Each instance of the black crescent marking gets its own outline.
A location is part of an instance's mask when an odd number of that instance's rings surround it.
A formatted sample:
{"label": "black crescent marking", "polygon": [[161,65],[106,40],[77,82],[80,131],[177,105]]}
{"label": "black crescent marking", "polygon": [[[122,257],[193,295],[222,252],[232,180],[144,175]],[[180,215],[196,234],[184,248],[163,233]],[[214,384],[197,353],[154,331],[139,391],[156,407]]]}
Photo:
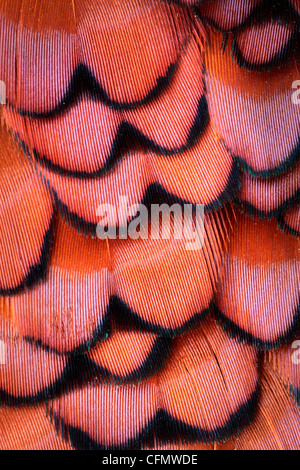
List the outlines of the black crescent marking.
{"label": "black crescent marking", "polygon": [[23,395],[15,396],[0,388],[0,400],[4,405],[9,406],[17,406],[24,405],[28,406],[33,405],[47,401],[47,400],[59,397],[60,395],[69,391],[69,382],[74,380],[74,371],[71,364],[70,360],[68,360],[66,365],[61,374],[51,385],[42,389],[34,395]]}
{"label": "black crescent marking", "polygon": [[61,352],[42,341],[28,335],[23,338],[31,344],[41,348],[47,352],[52,352],[59,356],[66,356],[74,358],[80,356],[92,348],[95,348],[101,341],[107,337],[111,330],[111,320],[113,319],[119,328],[125,330],[129,328],[141,330],[145,332],[155,333],[164,338],[173,338],[186,332],[193,328],[197,328],[202,322],[206,321],[208,317],[213,311],[213,300],[208,307],[201,312],[195,312],[193,316],[179,327],[175,328],[165,328],[158,324],[154,324],[144,320],[123,301],[118,296],[111,296],[105,315],[101,322],[91,335],[90,338],[72,350]]}
{"label": "black crescent marking", "polygon": [[146,379],[151,376],[153,372],[159,373],[170,353],[169,338],[157,337],[146,359],[137,367],[127,374],[123,376],[112,373],[108,368],[100,367],[97,363],[85,356],[81,356],[81,365],[80,370],[84,371],[85,381],[87,383],[96,378],[101,383],[105,384],[106,383],[120,385],[136,383]]}
{"label": "black crescent marking", "polygon": [[106,312],[100,323],[90,336],[90,338],[83,342],[74,349],[61,352],[55,348],[51,347],[46,343],[40,340],[30,336],[25,336],[24,339],[29,343],[38,347],[42,348],[44,351],[54,353],[59,356],[75,358],[85,353],[91,349],[96,347],[103,339],[107,337],[111,330],[110,319],[110,310],[107,306]]}
{"label": "black crescent marking", "polygon": [[183,323],[180,327],[174,328],[167,328],[149,321],[144,320],[126,304],[123,300],[116,296],[112,296],[110,304],[111,314],[119,327],[122,328],[126,328],[126,326],[131,325],[141,330],[157,334],[167,338],[174,338],[194,328],[197,328],[202,322],[206,321],[209,316],[213,311],[213,302],[212,300],[208,307],[201,312],[195,312],[192,318]]}
{"label": "black crescent marking", "polygon": [[244,172],[249,174],[253,177],[258,178],[270,178],[282,175],[284,173],[292,168],[296,163],[300,161],[300,135],[298,141],[290,154],[282,163],[275,167],[271,169],[267,170],[263,170],[257,171],[242,158],[234,154],[230,149],[222,138],[221,142],[229,153],[237,162]]}
{"label": "black crescent marking", "polygon": [[81,179],[93,179],[106,174],[113,169],[122,157],[125,151],[131,148],[141,148],[145,151],[151,150],[166,157],[176,154],[180,154],[192,147],[204,132],[208,124],[209,120],[208,105],[204,93],[199,100],[197,112],[193,123],[191,127],[186,141],[181,147],[169,149],[158,144],[153,140],[149,138],[143,133],[130,123],[123,121],[119,127],[114,138],[109,155],[104,165],[96,170],[91,172],[70,170],[58,164],[54,163],[45,155],[40,155],[38,151],[34,148],[30,149],[20,137],[18,133],[15,132],[11,129],[26,154],[32,158],[43,167],[60,175]]}
{"label": "black crescent marking", "polygon": [[176,62],[170,65],[167,70],[166,75],[157,79],[157,83],[147,96],[140,100],[129,103],[123,102],[118,102],[110,98],[108,94],[95,77],[88,67],[82,63],[77,66],[73,73],[66,92],[65,92],[60,101],[53,109],[43,112],[29,112],[22,109],[16,109],[11,103],[7,102],[7,104],[11,110],[15,111],[22,116],[37,119],[47,119],[52,118],[66,111],[72,104],[76,103],[82,91],[87,91],[95,101],[99,101],[104,103],[112,109],[121,111],[122,110],[132,110],[144,105],[152,101],[167,88],[174,76],[178,65],[179,57]]}
{"label": "black crescent marking", "polygon": [[22,292],[27,289],[29,289],[40,280],[45,279],[46,274],[48,266],[50,253],[52,244],[52,238],[54,222],[54,215],[51,220],[48,228],[44,236],[43,245],[42,244],[40,259],[38,263],[30,268],[29,272],[24,280],[17,287],[5,289],[0,289],[0,296],[11,296],[16,295]]}
{"label": "black crescent marking", "polygon": [[289,226],[287,222],[285,220],[285,215],[283,211],[279,216],[278,219],[278,223],[282,231],[288,235],[293,236],[297,238],[300,238],[300,232],[297,230]]}
{"label": "black crescent marking", "polygon": [[200,442],[206,444],[227,440],[236,435],[247,425],[253,420],[258,403],[259,395],[259,390],[258,386],[247,402],[240,406],[236,412],[232,413],[226,424],[209,431],[189,425],[176,419],[161,408],[144,428],[133,438],[117,446],[105,446],[98,443],[94,440],[85,432],[78,428],[66,424],[63,419],[51,410],[50,413],[51,419],[54,423],[57,431],[61,433],[66,439],[70,438],[72,447],[78,450],[113,450],[140,449],[144,442],[150,443],[154,437],[165,442],[169,442],[174,440],[180,442],[184,439],[187,443]]}
{"label": "black crescent marking", "polygon": [[214,312],[214,316],[220,325],[227,334],[231,337],[239,340],[245,344],[252,346],[254,346],[260,350],[274,350],[281,346],[282,346],[294,339],[295,335],[300,329],[300,303],[295,312],[293,319],[289,328],[286,332],[274,340],[272,341],[264,341],[247,332],[236,324],[230,319],[222,312],[215,306]]}
{"label": "black crescent marking", "polygon": [[243,30],[267,19],[282,20],[284,19],[287,23],[299,23],[299,15],[288,1],[282,0],[264,0],[258,5],[253,7],[252,11],[250,13],[242,22],[233,28],[225,29],[221,27],[212,19],[202,14],[200,9],[197,7],[197,13],[201,20],[226,36],[229,33],[236,33]]}
{"label": "black crescent marking", "polygon": [[300,189],[297,189],[293,195],[276,208],[270,211],[267,211],[259,209],[254,206],[249,202],[245,200],[238,199],[238,198],[234,200],[234,202],[242,213],[245,213],[253,218],[271,219],[276,217],[280,217],[283,211],[288,210],[294,207],[299,200],[300,196]]}
{"label": "black crescent marking", "polygon": [[260,64],[256,64],[249,61],[245,58],[240,50],[235,36],[232,43],[232,55],[235,61],[240,68],[244,68],[250,71],[261,72],[266,72],[271,70],[276,67],[280,68],[282,66],[288,63],[288,60],[293,56],[298,56],[300,48],[299,47],[299,32],[295,31],[291,36],[286,45],[282,48],[280,52],[276,53],[270,60]]}
{"label": "black crescent marking", "polygon": [[[54,197],[59,213],[68,223],[72,227],[79,232],[88,235],[96,236],[97,224],[86,220],[74,212],[69,210],[68,206],[60,200],[56,192],[50,185],[49,181],[45,180],[46,185],[48,186]],[[182,206],[185,204],[189,204],[193,206],[193,212],[196,213],[196,204],[192,203],[187,200],[178,197],[168,192],[158,183],[152,183],[147,189],[140,203],[145,205],[149,210],[152,204],[159,203],[157,204],[167,203],[171,205],[174,204],[179,204]],[[240,188],[240,173],[236,162],[234,162],[225,188],[216,199],[205,206],[205,213],[212,212],[221,208],[227,203],[235,198],[236,195]],[[130,220],[128,224],[132,221]]]}

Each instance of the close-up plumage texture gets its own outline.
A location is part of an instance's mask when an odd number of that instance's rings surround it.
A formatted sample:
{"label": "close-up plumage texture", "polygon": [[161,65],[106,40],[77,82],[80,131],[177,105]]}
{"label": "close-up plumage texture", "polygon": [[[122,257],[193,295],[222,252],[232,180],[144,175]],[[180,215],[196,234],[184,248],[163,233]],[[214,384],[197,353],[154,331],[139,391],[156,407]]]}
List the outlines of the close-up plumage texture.
{"label": "close-up plumage texture", "polygon": [[[0,449],[11,450],[300,450],[300,25],[300,0],[0,0],[0,77],[6,100],[0,109]],[[152,208],[162,204],[191,209],[191,222],[197,233],[197,209],[202,206],[204,231],[200,249],[187,249],[188,237],[177,237],[175,212],[170,215],[169,237],[160,225],[156,234],[149,228],[154,219]],[[103,222],[98,207],[116,207],[124,197],[132,210]],[[146,230],[139,221],[141,204],[149,210]],[[115,236],[100,238],[98,230],[110,229],[116,221]],[[133,224],[140,225],[134,236],[123,237],[121,232]],[[181,212],[180,221],[188,233],[187,223]]]}

